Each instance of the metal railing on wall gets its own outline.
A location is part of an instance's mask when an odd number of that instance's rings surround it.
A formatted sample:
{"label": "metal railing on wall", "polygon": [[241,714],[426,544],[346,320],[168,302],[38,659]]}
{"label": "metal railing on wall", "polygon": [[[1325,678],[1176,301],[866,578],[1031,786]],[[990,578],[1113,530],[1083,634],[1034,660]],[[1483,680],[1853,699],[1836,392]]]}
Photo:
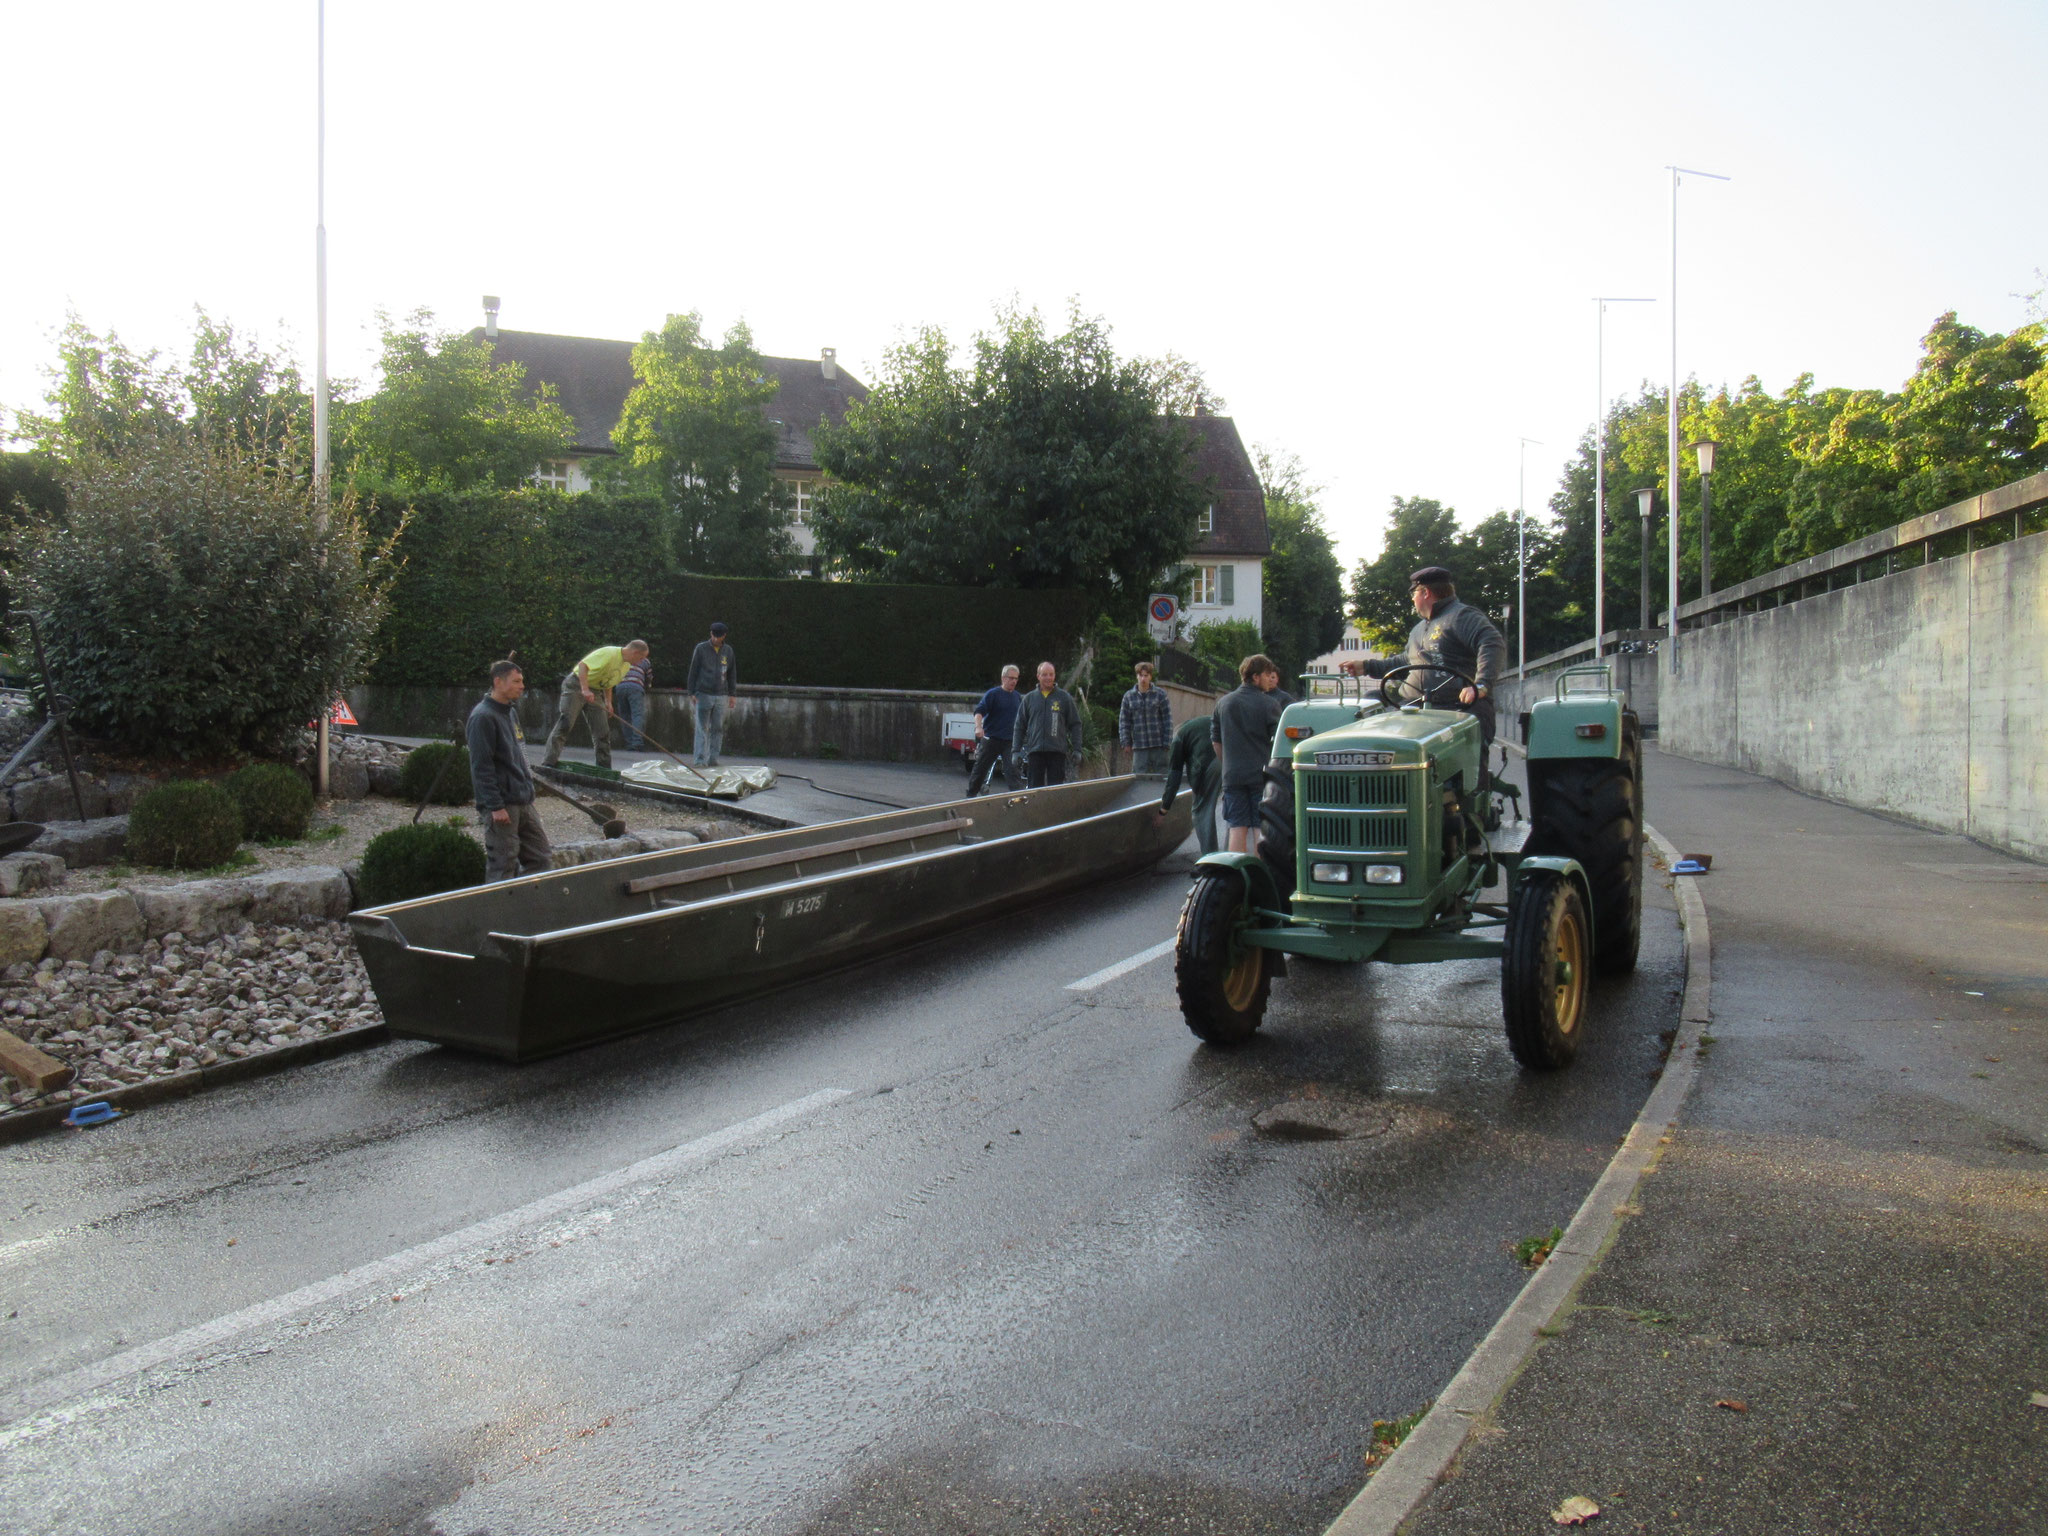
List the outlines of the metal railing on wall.
{"label": "metal railing on wall", "polygon": [[[1981,494],[1853,542],[1680,605],[1679,628],[1684,631],[1767,610],[2048,530],[2048,471]],[[1668,609],[1658,619],[1668,626]]]}

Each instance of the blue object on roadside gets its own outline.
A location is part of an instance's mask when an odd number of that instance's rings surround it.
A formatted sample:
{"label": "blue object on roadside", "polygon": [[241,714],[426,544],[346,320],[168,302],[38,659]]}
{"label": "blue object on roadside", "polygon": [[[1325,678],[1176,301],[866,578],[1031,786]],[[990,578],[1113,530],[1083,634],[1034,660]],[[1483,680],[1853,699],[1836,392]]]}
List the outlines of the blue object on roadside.
{"label": "blue object on roadside", "polygon": [[1708,870],[1708,866],[1696,859],[1685,857],[1672,866],[1672,873],[1677,874],[1705,874]]}
{"label": "blue object on roadside", "polygon": [[103,1124],[121,1116],[122,1112],[102,1100],[74,1106],[64,1119],[63,1123],[75,1127],[87,1127]]}

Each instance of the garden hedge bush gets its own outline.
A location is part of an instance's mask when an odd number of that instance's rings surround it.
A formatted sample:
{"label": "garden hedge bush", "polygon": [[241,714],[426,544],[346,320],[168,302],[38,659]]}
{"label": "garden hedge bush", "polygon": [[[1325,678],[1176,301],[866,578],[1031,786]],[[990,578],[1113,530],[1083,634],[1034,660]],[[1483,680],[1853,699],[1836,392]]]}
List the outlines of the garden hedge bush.
{"label": "garden hedge bush", "polygon": [[137,801],[130,812],[127,845],[128,855],[140,864],[187,869],[207,868],[227,862],[243,839],[242,817],[234,797],[219,784],[181,779],[150,790]]}
{"label": "garden hedge bush", "polygon": [[242,768],[229,776],[224,786],[240,810],[244,835],[253,840],[296,839],[304,835],[314,807],[313,789],[302,774],[279,763],[258,763]]}
{"label": "garden hedge bush", "polygon": [[383,614],[386,567],[346,495],[325,506],[293,465],[274,466],[178,433],[138,437],[117,455],[81,457],[64,470],[65,514],[21,532],[20,602],[38,609],[52,673],[76,700],[75,727],[143,754],[280,754],[359,672]]}
{"label": "garden hedge bush", "polygon": [[411,750],[402,764],[399,777],[400,798],[417,805],[432,793],[432,804],[461,805],[471,802],[473,791],[467,747],[443,742],[430,742]]}
{"label": "garden hedge bush", "polygon": [[[1012,660],[1029,672],[1042,659],[1070,666],[1093,614],[1094,600],[1080,592],[933,587],[854,582],[703,577],[672,573],[665,512],[653,497],[531,490],[413,495],[402,547],[405,563],[394,584],[369,681],[387,686],[483,686],[489,663],[517,650],[531,689],[550,691],[589,649],[638,637],[651,641],[657,686],[680,686],[691,652],[715,619],[730,625],[743,683],[979,692]],[[394,525],[397,509],[382,509],[372,521],[380,532]]]}
{"label": "garden hedge bush", "polygon": [[370,841],[361,862],[359,880],[361,901],[364,906],[378,906],[483,883],[487,867],[485,850],[477,839],[449,823],[427,823],[390,828]]}

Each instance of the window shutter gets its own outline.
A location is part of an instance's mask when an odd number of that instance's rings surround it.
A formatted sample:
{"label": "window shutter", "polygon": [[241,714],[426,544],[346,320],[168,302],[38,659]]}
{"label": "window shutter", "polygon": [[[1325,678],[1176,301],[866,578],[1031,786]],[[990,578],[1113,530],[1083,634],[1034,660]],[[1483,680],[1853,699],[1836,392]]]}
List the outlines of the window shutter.
{"label": "window shutter", "polygon": [[1234,606],[1234,566],[1226,564],[1219,567],[1219,600],[1222,606]]}

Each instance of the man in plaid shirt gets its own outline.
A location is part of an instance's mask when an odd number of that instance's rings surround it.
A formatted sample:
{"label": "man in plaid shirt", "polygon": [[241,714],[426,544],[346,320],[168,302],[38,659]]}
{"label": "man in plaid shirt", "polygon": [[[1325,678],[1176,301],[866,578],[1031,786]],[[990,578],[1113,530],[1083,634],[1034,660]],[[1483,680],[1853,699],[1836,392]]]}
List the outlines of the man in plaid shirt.
{"label": "man in plaid shirt", "polygon": [[1155,666],[1150,662],[1140,662],[1135,666],[1136,686],[1123,695],[1119,713],[1119,743],[1132,753],[1132,773],[1164,774],[1173,729],[1170,704],[1165,692],[1154,687]]}

